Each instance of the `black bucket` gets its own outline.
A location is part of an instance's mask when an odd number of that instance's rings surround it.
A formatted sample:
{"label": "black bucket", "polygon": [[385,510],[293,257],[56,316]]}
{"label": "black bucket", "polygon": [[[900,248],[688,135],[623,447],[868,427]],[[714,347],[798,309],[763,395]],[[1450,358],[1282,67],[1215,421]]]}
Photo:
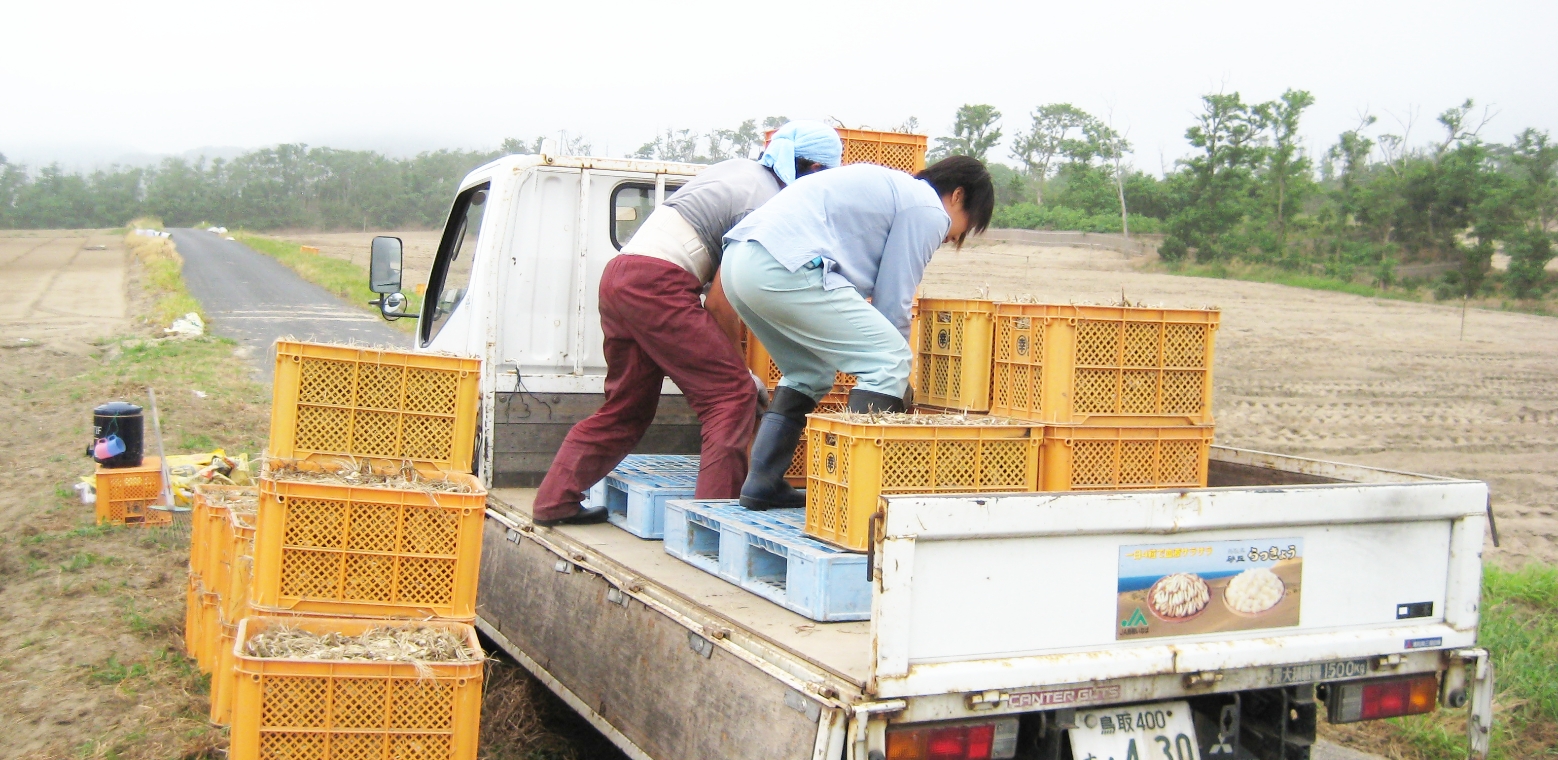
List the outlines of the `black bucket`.
{"label": "black bucket", "polygon": [[[115,401],[98,406],[93,413],[93,441],[87,452],[96,462],[105,468],[141,467],[143,456],[143,411],[140,406],[120,401]],[[101,448],[107,448],[110,452],[118,449],[122,445],[123,450],[106,456],[99,456]],[[107,446],[99,445],[107,439]]]}

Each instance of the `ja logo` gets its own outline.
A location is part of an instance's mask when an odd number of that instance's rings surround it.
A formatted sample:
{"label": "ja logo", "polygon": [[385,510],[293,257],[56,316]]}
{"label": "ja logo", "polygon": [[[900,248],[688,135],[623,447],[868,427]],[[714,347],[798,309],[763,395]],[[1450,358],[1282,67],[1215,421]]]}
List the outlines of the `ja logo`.
{"label": "ja logo", "polygon": [[1141,609],[1137,608],[1126,620],[1122,621],[1121,626],[1127,628],[1146,627],[1148,622]]}

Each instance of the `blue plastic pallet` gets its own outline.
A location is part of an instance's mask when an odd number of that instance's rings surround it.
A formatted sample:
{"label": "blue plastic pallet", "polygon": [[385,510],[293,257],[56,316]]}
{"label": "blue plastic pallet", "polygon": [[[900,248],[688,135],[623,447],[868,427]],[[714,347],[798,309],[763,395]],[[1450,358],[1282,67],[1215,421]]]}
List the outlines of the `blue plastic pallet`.
{"label": "blue plastic pallet", "polygon": [[670,554],[808,618],[824,622],[869,620],[873,588],[866,574],[866,556],[848,552],[803,535],[804,509],[784,509],[755,512],[742,508],[736,501],[698,501],[672,500],[665,505],[665,549]]}
{"label": "blue plastic pallet", "polygon": [[673,499],[690,499],[694,497],[699,461],[698,456],[658,455],[630,455],[604,479],[591,488],[588,496],[590,505],[605,505],[609,511],[608,518],[610,522],[640,538],[661,539],[664,534],[664,514],[666,501]]}

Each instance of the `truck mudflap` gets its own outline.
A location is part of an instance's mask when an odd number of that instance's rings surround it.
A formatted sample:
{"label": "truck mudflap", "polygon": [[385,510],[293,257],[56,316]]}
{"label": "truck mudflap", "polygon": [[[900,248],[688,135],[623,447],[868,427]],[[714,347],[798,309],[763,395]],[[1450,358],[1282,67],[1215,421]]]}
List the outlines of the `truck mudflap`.
{"label": "truck mudflap", "polygon": [[1470,671],[1468,681],[1470,692],[1469,698],[1471,706],[1468,728],[1469,757],[1478,760],[1486,758],[1490,749],[1491,732],[1493,724],[1494,668],[1489,652],[1479,648],[1459,652]]}

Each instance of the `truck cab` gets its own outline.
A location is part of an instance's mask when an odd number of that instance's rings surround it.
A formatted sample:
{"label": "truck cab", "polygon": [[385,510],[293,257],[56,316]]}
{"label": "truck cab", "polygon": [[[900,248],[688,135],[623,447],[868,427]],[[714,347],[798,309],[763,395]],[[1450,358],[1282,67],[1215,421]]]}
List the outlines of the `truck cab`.
{"label": "truck cab", "polygon": [[[671,557],[660,545],[607,525],[540,527],[529,517],[534,491],[568,429],[600,405],[606,377],[596,293],[603,267],[655,207],[702,168],[693,164],[526,154],[505,157],[472,171],[459,186],[418,310],[404,311],[398,240],[375,240],[371,279],[386,318],[418,318],[415,350],[481,357],[482,416],[473,465],[489,488],[477,624],[490,642],[520,662],[631,757],[664,760],[700,757],[833,760],[1028,759],[1294,760],[1309,757],[1322,704],[1333,723],[1443,710],[1465,710],[1473,756],[1486,753],[1491,726],[1492,668],[1477,639],[1486,484],[1213,446],[1206,489],[884,497],[864,567],[872,593],[870,620],[826,623],[808,619]],[[1234,623],[1180,635],[1161,635],[1162,613],[1128,602],[1144,594],[1131,563],[1213,557],[1236,564],[1247,553],[1286,561],[1281,591],[1299,600],[1281,623],[1239,623],[1240,601],[1223,596]],[[698,421],[668,379],[654,424],[638,451],[692,455],[699,450]]]}

